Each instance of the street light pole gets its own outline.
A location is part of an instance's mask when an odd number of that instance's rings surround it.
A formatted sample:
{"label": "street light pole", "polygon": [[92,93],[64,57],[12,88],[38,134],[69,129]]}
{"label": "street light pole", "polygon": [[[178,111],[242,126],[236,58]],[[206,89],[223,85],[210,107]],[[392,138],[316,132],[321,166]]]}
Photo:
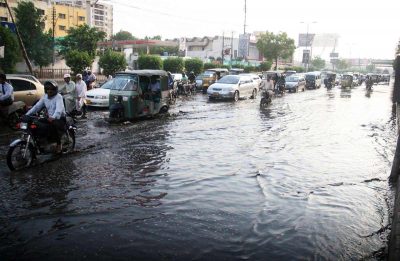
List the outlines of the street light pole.
{"label": "street light pole", "polygon": [[[305,50],[307,50],[308,58],[307,56],[306,65],[306,72],[308,72],[309,66],[309,61],[311,58],[311,52],[308,52],[309,32],[309,28],[310,22],[300,22],[301,23],[306,23],[307,25],[306,30],[307,28],[306,33],[306,43]],[[314,21],[312,22],[310,23],[313,23],[314,24],[318,22]],[[312,44],[311,47],[312,49]]]}

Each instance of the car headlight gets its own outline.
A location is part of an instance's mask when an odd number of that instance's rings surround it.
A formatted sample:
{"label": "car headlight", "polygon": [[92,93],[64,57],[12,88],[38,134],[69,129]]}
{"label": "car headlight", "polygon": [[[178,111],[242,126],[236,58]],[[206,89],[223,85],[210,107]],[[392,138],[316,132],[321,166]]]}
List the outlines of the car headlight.
{"label": "car headlight", "polygon": [[101,95],[97,95],[93,97],[96,99],[108,99],[107,96]]}

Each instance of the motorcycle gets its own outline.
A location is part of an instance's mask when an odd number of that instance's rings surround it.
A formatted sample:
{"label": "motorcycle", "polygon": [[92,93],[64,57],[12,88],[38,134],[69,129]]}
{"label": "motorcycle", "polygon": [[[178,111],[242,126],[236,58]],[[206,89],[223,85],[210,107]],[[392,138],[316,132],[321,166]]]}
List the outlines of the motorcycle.
{"label": "motorcycle", "polygon": [[[14,140],[9,146],[6,158],[8,167],[12,171],[18,170],[29,167],[36,159],[37,155],[44,155],[55,154],[56,145],[56,141],[48,136],[47,119],[42,117],[24,115],[18,128],[23,132],[21,138]],[[61,138],[62,153],[69,153],[73,151],[75,147],[75,135],[76,131],[75,120],[67,114],[65,125],[64,132]]]}
{"label": "motorcycle", "polygon": [[272,92],[268,90],[263,90],[261,94],[260,107],[262,108],[268,106],[270,103],[271,105],[272,99]]}
{"label": "motorcycle", "polygon": [[17,130],[17,125],[20,121],[20,117],[26,113],[27,109],[26,105],[24,102],[20,101],[16,101],[11,104],[11,105],[4,107],[0,109],[1,121],[7,125],[9,127],[14,130]]}
{"label": "motorcycle", "polygon": [[366,80],[366,83],[365,81],[367,91],[371,91],[372,90],[373,82],[372,80]]}
{"label": "motorcycle", "polygon": [[281,81],[278,81],[276,85],[275,91],[275,95],[283,95],[285,92],[285,82]]}

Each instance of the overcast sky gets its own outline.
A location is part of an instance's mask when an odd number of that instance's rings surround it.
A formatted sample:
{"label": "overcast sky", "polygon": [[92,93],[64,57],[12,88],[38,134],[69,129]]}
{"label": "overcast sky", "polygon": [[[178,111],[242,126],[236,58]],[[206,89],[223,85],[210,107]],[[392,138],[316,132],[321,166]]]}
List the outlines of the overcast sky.
{"label": "overcast sky", "polygon": [[[299,33],[306,33],[308,23],[309,33],[335,33],[340,35],[337,50],[342,58],[380,58],[393,59],[396,45],[400,37],[400,0],[361,1],[355,0],[337,0],[333,1],[321,0],[289,0],[283,1],[247,0],[247,22],[246,32],[260,31],[287,32],[297,42]],[[222,35],[223,31],[228,36],[233,30],[235,38],[244,31],[244,0],[203,0],[199,1],[187,0],[109,0],[104,2],[111,3],[114,7],[114,33],[123,30],[131,32],[135,36],[140,38],[147,36],[161,35],[163,39],[169,38]]]}

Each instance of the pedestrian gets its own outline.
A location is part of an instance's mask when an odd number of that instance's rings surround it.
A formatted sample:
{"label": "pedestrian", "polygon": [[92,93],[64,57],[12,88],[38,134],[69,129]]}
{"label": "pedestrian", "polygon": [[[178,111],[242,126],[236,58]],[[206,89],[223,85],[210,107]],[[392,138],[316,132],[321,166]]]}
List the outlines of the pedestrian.
{"label": "pedestrian", "polygon": [[89,69],[88,71],[87,80],[86,85],[87,83],[87,89],[89,90],[93,88],[94,86],[93,87],[95,80],[96,82],[96,77],[94,73],[92,73]]}
{"label": "pedestrian", "polygon": [[67,113],[72,113],[75,109],[76,111],[76,99],[77,95],[75,83],[72,80],[71,82],[71,78],[70,74],[66,74],[65,73],[64,78],[65,83],[61,89],[60,93],[61,93],[64,99],[65,107]]}
{"label": "pedestrian", "polygon": [[77,97],[76,104],[76,109],[80,115],[81,114],[82,114],[82,118],[86,118],[86,106],[85,102],[87,89],[86,83],[82,80],[82,76],[81,74],[77,74],[76,77],[76,95],[77,93],[76,99]]}
{"label": "pedestrian", "polygon": [[13,88],[8,82],[6,82],[7,79],[5,74],[1,73],[0,76],[1,93],[0,94],[0,106],[2,107],[6,107],[12,104],[13,104],[14,99]]}

